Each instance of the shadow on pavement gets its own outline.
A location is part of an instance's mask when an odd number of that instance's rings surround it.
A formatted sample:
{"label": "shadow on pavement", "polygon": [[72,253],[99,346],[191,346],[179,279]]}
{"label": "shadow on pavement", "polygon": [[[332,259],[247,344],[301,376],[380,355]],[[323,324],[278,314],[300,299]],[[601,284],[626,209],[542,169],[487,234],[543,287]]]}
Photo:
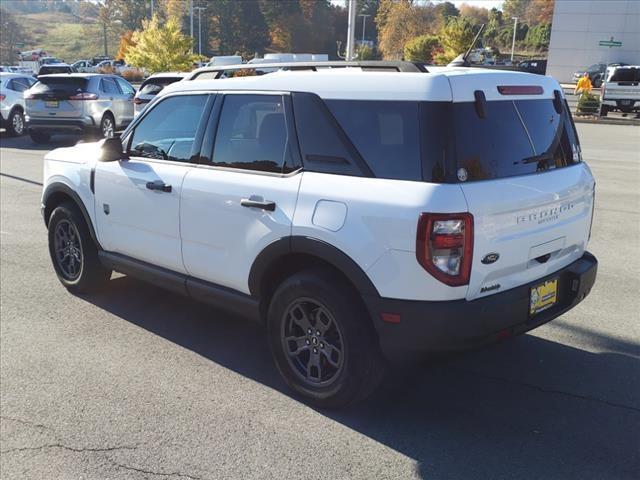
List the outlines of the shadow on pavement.
{"label": "shadow on pavement", "polygon": [[[640,346],[600,335],[597,344],[612,353],[596,354],[529,335],[525,335],[491,348],[430,362],[402,372],[398,371],[371,397],[362,403],[341,411],[319,411],[323,415],[415,460],[419,477],[427,479],[436,478],[634,478],[640,466],[639,450],[640,440]],[[285,394],[290,395],[272,363],[263,331],[259,326],[127,277],[112,279],[108,293],[83,297],[88,301],[132,323],[223,366]]]}
{"label": "shadow on pavement", "polygon": [[0,133],[0,147],[4,148],[8,148],[45,151],[52,150],[56,148],[73,146],[80,141],[89,142],[94,140],[89,137],[82,137],[78,135],[53,135],[49,142],[42,144],[37,144],[33,142],[28,134],[23,135],[19,137],[14,137],[10,136],[4,131]]}

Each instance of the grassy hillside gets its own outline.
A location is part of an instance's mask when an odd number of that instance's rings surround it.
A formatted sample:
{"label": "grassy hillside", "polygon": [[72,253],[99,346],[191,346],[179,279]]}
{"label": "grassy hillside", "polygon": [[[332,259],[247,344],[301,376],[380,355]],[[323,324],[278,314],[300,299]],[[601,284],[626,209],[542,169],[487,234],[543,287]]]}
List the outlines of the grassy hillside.
{"label": "grassy hillside", "polygon": [[[27,50],[42,48],[50,54],[70,63],[77,60],[104,54],[102,27],[90,19],[84,19],[68,13],[35,13],[19,15],[19,20],[26,33],[26,43],[20,50]],[[108,34],[108,55],[115,55],[118,48],[118,39],[116,35]]]}

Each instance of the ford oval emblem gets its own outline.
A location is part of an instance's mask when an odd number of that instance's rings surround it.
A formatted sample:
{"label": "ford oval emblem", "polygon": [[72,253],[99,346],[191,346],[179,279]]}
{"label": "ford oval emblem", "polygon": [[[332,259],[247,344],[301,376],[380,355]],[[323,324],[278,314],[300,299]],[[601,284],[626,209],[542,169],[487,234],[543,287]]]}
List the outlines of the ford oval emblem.
{"label": "ford oval emblem", "polygon": [[501,256],[497,253],[489,253],[482,258],[481,262],[484,264],[492,264],[496,262],[499,258]]}

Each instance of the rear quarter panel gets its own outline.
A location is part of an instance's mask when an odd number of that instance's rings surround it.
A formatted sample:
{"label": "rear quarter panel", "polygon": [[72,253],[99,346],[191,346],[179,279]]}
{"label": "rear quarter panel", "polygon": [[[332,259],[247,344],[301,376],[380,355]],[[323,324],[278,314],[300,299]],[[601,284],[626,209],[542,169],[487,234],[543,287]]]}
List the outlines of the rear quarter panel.
{"label": "rear quarter panel", "polygon": [[467,205],[459,185],[441,185],[419,182],[343,176],[311,172],[304,172],[292,228],[292,235],[308,237],[324,241],[338,248],[356,262],[367,275],[382,297],[415,300],[448,300],[464,298],[467,287],[450,287],[438,281],[422,268],[416,258],[416,244],[417,226],[420,213],[425,212],[455,213],[467,211]]}

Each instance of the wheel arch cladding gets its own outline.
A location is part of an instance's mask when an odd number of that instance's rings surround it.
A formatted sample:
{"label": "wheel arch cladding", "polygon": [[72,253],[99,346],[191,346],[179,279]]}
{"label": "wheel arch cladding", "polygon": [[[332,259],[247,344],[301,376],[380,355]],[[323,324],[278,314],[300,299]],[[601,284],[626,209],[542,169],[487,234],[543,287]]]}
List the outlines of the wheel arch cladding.
{"label": "wheel arch cladding", "polygon": [[84,204],[78,194],[68,186],[62,183],[52,183],[45,190],[42,201],[44,208],[43,214],[45,225],[48,227],[49,220],[54,209],[62,203],[66,201],[73,202],[79,209],[87,225],[93,240],[98,248],[100,248],[91,218],[88,213]]}
{"label": "wheel arch cladding", "polygon": [[288,276],[302,269],[323,266],[330,267],[342,275],[362,295],[380,295],[373,283],[359,265],[346,254],[335,246],[317,239],[299,236],[280,238],[266,247],[255,259],[249,274],[249,288],[252,296],[260,298],[273,292],[279,283]]}

